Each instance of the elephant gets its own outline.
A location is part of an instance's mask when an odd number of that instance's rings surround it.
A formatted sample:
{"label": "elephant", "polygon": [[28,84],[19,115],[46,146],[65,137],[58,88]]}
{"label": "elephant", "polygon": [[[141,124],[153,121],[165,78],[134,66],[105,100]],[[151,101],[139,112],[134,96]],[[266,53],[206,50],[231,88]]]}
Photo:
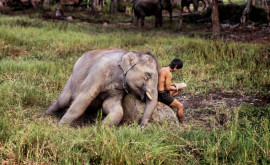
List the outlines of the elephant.
{"label": "elephant", "polygon": [[55,112],[59,112],[60,110],[67,109],[64,115],[60,120],[59,125],[70,124],[82,115],[86,111],[98,111],[98,109],[102,108],[102,113],[106,115],[102,123],[106,125],[118,125],[123,116],[123,110],[122,101],[124,96],[128,93],[130,93],[144,101],[146,105],[141,119],[139,123],[142,127],[146,126],[156,106],[158,94],[157,90],[159,65],[156,57],[149,53],[142,53],[114,48],[109,48],[101,50],[93,50],[82,55],[77,61],[74,66],[73,71],[63,90],[55,102],[50,105],[45,114],[51,114]]}
{"label": "elephant", "polygon": [[136,0],[134,4],[132,9],[136,18],[135,26],[136,25],[137,27],[138,23],[138,19],[141,18],[141,27],[145,26],[144,25],[144,20],[145,16],[148,16],[155,15],[155,27],[159,27],[158,26],[162,27],[162,10],[164,9],[168,11],[170,15],[170,22],[172,25],[172,4],[171,0]]}
{"label": "elephant", "polygon": [[204,11],[207,7],[208,9],[209,3],[209,1],[208,0],[182,0],[181,5],[181,10],[183,13],[183,8],[186,7],[187,7],[189,13],[191,13],[190,7],[189,9],[190,4],[193,4],[194,10],[196,12],[198,11],[199,3],[199,1],[203,1],[202,2],[204,5]]}

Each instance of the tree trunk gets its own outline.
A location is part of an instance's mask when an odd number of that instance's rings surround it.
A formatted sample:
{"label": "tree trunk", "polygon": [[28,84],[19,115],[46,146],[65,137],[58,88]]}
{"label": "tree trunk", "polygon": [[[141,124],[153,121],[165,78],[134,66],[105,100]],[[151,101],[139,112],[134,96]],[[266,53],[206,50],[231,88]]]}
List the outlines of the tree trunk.
{"label": "tree trunk", "polygon": [[269,14],[269,10],[268,5],[266,0],[262,0],[263,4],[264,7],[267,14],[267,20],[269,24],[270,21]]}
{"label": "tree trunk", "polygon": [[183,8],[181,7],[182,5],[182,0],[180,0],[180,6],[179,19],[179,25],[178,30],[181,31],[182,31],[183,20],[182,11],[183,13]]}
{"label": "tree trunk", "polygon": [[126,14],[130,14],[132,12],[128,10],[130,9],[129,8],[130,0],[126,0],[125,5],[125,12]]}
{"label": "tree trunk", "polygon": [[44,0],[44,6],[49,7],[50,4],[48,3],[50,3],[49,0]]}
{"label": "tree trunk", "polygon": [[249,15],[251,11],[252,4],[252,0],[248,0],[247,6],[245,8],[242,14],[242,17],[240,18],[241,26],[244,27],[246,26],[249,16]]}
{"label": "tree trunk", "polygon": [[212,16],[211,14],[212,19],[213,31],[213,36],[218,39],[220,38],[220,24],[219,20],[218,5],[218,0],[213,0],[212,3]]}
{"label": "tree trunk", "polygon": [[99,5],[101,8],[102,10],[104,6],[104,0],[99,0]]}
{"label": "tree trunk", "polygon": [[34,7],[35,8],[32,2],[32,0],[28,0],[28,3],[31,8]]}
{"label": "tree trunk", "polygon": [[117,0],[111,0],[110,5],[110,13],[115,13],[117,10]]}
{"label": "tree trunk", "polygon": [[44,7],[44,0],[40,0],[39,4],[38,2],[38,7],[39,9],[43,9]]}
{"label": "tree trunk", "polygon": [[91,13],[96,14],[97,10],[97,0],[91,0]]}
{"label": "tree trunk", "polygon": [[255,2],[257,1],[253,0],[252,0],[251,4],[252,2],[252,6],[255,6]]}
{"label": "tree trunk", "polygon": [[[210,4],[209,0],[203,0],[203,2],[205,5],[204,9],[205,9],[209,8],[209,4]],[[199,1],[198,4],[199,6]],[[229,0],[229,1],[230,1],[231,0]]]}
{"label": "tree trunk", "polygon": [[232,0],[228,0],[229,4],[233,4]]}

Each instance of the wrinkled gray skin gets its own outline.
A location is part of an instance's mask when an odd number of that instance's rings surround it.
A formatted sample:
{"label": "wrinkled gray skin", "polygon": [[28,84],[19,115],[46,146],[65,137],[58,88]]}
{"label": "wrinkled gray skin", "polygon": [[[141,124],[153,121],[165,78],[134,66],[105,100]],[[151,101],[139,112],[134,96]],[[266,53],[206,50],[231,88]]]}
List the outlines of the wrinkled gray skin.
{"label": "wrinkled gray skin", "polygon": [[[122,98],[126,93],[123,87],[123,74],[126,73],[126,81],[129,92],[137,96],[142,100],[144,100],[146,104],[144,112],[139,125],[146,126],[157,103],[157,94],[158,72],[159,67],[156,58],[149,54],[142,54],[135,52],[128,52],[124,50],[113,48],[91,51],[86,53],[81,57],[78,60],[74,65],[73,72],[56,102],[55,102],[46,110],[46,114],[50,114],[68,108],[67,111],[60,121],[59,125],[66,124],[70,124],[84,113],[86,109],[90,109],[91,111],[95,111],[102,107],[102,111],[106,116],[102,123],[109,125],[113,124],[117,125],[121,120],[123,116]],[[152,97],[151,101],[146,95],[147,91]]]}
{"label": "wrinkled gray skin", "polygon": [[138,19],[141,18],[141,25],[143,28],[144,24],[144,20],[145,16],[148,16],[155,15],[155,27],[162,26],[162,10],[164,10],[164,9],[168,11],[170,15],[170,22],[172,25],[172,5],[171,0],[136,0],[133,6],[134,16],[135,14],[136,20],[135,25],[138,25]]}
{"label": "wrinkled gray skin", "polygon": [[[139,121],[142,116],[143,112],[143,111],[145,108],[145,103],[131,94],[128,94],[124,96],[122,103],[124,109],[124,113],[123,118],[121,122],[121,124],[126,124],[135,122]],[[150,122],[158,123],[162,124],[167,123],[171,125],[179,125],[179,121],[177,116],[173,109],[172,109],[168,106],[160,102],[158,102],[156,107],[150,119]]]}

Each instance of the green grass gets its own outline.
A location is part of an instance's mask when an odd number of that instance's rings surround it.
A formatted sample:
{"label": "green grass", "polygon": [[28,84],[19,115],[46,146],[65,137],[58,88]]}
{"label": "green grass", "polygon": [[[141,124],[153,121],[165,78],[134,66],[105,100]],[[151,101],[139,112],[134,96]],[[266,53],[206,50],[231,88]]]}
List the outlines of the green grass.
{"label": "green grass", "polygon": [[269,95],[270,64],[269,59],[269,45],[236,42],[218,41],[209,39],[193,38],[182,36],[172,30],[165,27],[157,30],[149,28],[142,30],[132,27],[111,26],[107,27],[97,24],[72,23],[47,21],[25,17],[9,16],[0,15],[0,146],[0,161],[21,164],[159,164],[270,164],[270,136],[269,129],[270,107],[241,106],[231,110],[232,119],[222,128],[213,126],[209,128],[194,125],[190,122],[190,128],[185,131],[181,128],[174,127],[167,125],[157,125],[151,124],[143,130],[136,124],[125,126],[109,128],[102,126],[98,121],[96,125],[76,128],[62,127],[57,126],[59,119],[55,117],[45,116],[44,111],[59,95],[72,71],[73,66],[77,59],[86,51],[105,48],[112,46],[128,50],[133,50],[143,52],[150,52],[157,56],[161,66],[165,66],[174,58],[181,58],[184,62],[184,66],[179,73],[174,73],[174,81],[186,82],[188,87],[184,92],[195,94],[206,94],[217,91],[236,91],[243,94],[259,94]]}

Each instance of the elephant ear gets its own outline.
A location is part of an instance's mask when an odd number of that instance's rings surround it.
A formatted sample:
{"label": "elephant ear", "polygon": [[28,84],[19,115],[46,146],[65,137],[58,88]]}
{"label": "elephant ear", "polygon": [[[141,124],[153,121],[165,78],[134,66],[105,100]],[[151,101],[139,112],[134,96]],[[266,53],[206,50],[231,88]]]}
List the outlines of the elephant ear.
{"label": "elephant ear", "polygon": [[137,62],[138,64],[139,59],[137,54],[134,52],[128,52],[128,53],[124,55],[119,63],[119,65],[122,69],[124,73],[125,74],[126,74],[128,70],[132,68]]}

